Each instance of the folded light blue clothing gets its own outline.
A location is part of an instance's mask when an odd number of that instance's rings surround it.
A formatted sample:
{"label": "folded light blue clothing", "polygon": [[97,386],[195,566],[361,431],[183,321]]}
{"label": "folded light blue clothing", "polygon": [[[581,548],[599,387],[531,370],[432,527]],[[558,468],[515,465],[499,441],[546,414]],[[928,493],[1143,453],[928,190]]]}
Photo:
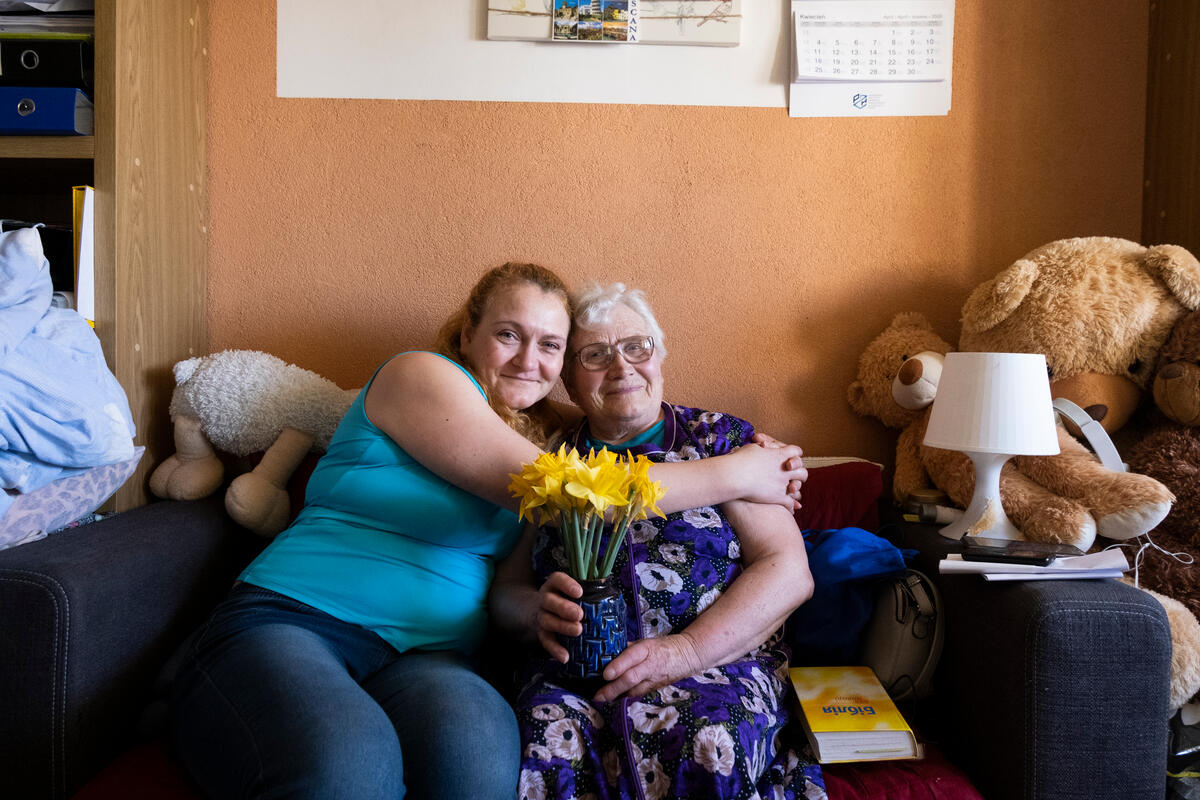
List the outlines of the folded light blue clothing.
{"label": "folded light blue clothing", "polygon": [[[24,228],[0,234],[0,488],[27,493],[61,476],[66,469],[92,467],[131,459],[135,429],[126,394],[107,366],[99,342],[88,323],[74,311],[51,307],[52,284],[37,228]],[[0,514],[8,504],[0,497]]]}

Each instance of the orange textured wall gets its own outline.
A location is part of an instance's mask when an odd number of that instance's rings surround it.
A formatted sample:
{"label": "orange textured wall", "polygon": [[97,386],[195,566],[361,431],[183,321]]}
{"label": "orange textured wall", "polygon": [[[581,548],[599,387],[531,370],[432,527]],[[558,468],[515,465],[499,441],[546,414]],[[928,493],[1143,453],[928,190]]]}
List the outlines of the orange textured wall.
{"label": "orange textured wall", "polygon": [[815,455],[854,454],[890,462],[895,435],[849,411],[844,394],[864,345],[899,311],[923,310],[944,338],[957,340],[959,307],[971,288],[1037,245],[1059,238],[1100,234],[1139,238],[1148,22],[1144,4],[1115,0],[1020,0],[957,3],[952,112],[946,117],[800,120],[779,109],[515,103],[282,99],[275,96],[275,3],[210,0],[208,147],[210,347],[263,349],[351,387],[362,385],[376,364],[395,351],[424,346],[483,269],[514,258],[553,266],[570,282],[623,280],[647,291],[668,334],[667,399],[734,412]]}

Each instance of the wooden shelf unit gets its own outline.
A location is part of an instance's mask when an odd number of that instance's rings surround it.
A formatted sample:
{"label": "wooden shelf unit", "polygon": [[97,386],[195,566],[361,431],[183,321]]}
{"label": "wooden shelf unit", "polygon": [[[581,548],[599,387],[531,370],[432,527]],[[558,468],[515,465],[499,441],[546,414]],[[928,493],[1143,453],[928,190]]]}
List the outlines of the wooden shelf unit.
{"label": "wooden shelf unit", "polygon": [[[95,136],[82,137],[0,137],[0,159],[24,159],[24,166],[45,166],[48,177],[55,174],[53,159],[90,159],[96,196],[95,229],[96,330],[109,365],[127,393],[137,430],[136,443],[147,447],[137,472],[116,494],[110,506],[119,511],[146,503],[148,473],[174,449],[168,411],[174,381],[171,368],[177,361],[206,352],[205,135],[206,19],[207,3],[201,0],[95,0]],[[43,191],[70,193],[70,186],[53,185]]]}
{"label": "wooden shelf unit", "polygon": [[93,159],[95,150],[95,136],[1,136],[0,141],[0,158],[43,159],[50,158]]}

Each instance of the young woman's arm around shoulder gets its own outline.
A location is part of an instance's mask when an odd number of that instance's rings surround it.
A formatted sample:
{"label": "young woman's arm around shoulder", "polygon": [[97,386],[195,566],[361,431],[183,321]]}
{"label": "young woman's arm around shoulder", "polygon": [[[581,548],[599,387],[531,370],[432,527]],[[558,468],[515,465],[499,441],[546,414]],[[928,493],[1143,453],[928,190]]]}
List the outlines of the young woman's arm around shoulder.
{"label": "young woman's arm around shoulder", "polygon": [[510,474],[519,472],[523,464],[533,461],[541,451],[532,443],[509,427],[492,409],[482,394],[465,372],[449,360],[428,352],[411,352],[394,357],[377,374],[365,398],[365,408],[368,418],[419,463],[443,479],[496,505],[516,510],[519,502],[509,493]]}
{"label": "young woman's arm around shoulder", "polygon": [[[377,374],[364,400],[367,417],[424,467],[453,484],[495,504],[514,510],[519,506],[507,489],[511,475],[536,458],[541,451],[502,421],[462,369],[446,359],[428,352],[409,352],[392,358]],[[791,507],[792,499],[786,492],[789,481],[803,476],[799,447],[766,448],[750,444],[730,455],[697,461],[654,465],[650,478],[662,482],[668,491],[661,506],[669,512],[741,498]]]}

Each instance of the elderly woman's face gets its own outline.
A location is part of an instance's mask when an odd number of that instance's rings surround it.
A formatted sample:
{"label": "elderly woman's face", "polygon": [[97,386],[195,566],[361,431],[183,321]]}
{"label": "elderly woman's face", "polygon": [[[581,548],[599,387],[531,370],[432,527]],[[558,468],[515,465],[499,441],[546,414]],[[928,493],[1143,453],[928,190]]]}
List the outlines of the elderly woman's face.
{"label": "elderly woman's face", "polygon": [[639,337],[649,337],[651,331],[642,316],[623,304],[616,304],[608,324],[592,329],[577,328],[571,335],[568,347],[570,358],[569,368],[564,372],[566,387],[572,399],[580,406],[595,428],[621,433],[626,438],[642,432],[657,421],[661,410],[662,394],[661,354],[656,350],[650,359],[631,365],[618,352],[606,369],[590,371],[583,367],[575,356],[584,347],[598,343],[614,345],[624,340]]}

